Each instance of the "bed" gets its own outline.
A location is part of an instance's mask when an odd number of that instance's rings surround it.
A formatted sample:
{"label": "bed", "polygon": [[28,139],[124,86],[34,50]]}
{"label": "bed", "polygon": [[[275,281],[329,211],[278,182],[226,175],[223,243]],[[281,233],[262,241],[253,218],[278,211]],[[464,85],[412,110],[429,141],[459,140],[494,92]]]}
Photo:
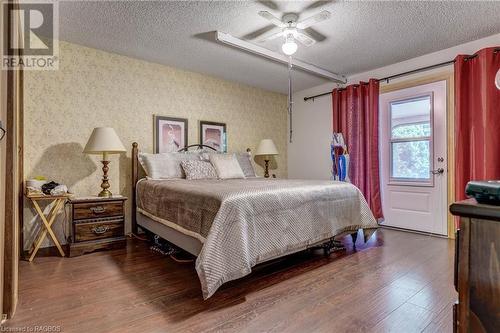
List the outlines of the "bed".
{"label": "bed", "polygon": [[138,145],[134,142],[132,152],[133,219],[132,227],[134,233],[138,227],[148,230],[196,256],[196,266],[204,299],[211,297],[223,283],[240,278],[250,273],[255,265],[331,241],[336,236],[356,232],[360,229],[370,231],[379,227],[360,191],[353,185],[343,182],[255,178],[218,180],[214,179],[195,180],[177,179],[160,180],[141,177],[141,168],[138,161]]}

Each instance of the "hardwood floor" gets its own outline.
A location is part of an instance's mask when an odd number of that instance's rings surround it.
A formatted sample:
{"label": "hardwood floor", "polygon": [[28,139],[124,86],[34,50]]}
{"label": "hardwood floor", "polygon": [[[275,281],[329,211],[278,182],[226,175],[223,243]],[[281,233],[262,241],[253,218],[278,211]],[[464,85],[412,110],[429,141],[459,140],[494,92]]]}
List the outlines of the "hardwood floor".
{"label": "hardwood floor", "polygon": [[199,283],[193,263],[178,263],[169,258],[150,252],[146,243],[136,240],[129,240],[127,249],[95,253],[73,258],[37,257],[33,263],[21,262],[19,304],[15,318],[4,324],[10,328],[40,325],[60,325],[61,332],[208,332],[212,331],[249,332],[452,332],[452,304],[457,297],[453,287],[453,242],[445,239],[384,229],[378,231],[366,245],[360,233],[355,252],[349,238],[344,239],[349,251],[333,254],[328,259],[321,254],[303,252],[257,268],[251,275],[223,286],[207,301],[202,300]]}

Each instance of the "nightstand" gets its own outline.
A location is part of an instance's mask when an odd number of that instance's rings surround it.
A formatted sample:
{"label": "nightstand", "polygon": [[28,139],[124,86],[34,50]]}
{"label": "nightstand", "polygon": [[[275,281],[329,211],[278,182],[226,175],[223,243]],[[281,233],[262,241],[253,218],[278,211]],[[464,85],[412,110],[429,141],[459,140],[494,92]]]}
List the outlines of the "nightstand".
{"label": "nightstand", "polygon": [[125,212],[124,205],[127,198],[122,196],[116,196],[108,198],[92,197],[77,198],[77,197],[69,199],[70,207],[71,233],[69,241],[69,257],[77,256],[100,249],[109,249],[124,248],[126,245],[126,240],[124,232],[125,226]]}

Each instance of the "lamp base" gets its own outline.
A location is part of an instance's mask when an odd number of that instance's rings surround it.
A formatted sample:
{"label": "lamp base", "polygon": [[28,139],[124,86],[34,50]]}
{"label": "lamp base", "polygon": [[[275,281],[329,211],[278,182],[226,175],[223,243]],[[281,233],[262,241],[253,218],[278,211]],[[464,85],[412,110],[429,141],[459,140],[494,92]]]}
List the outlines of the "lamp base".
{"label": "lamp base", "polygon": [[265,164],[265,171],[264,176],[265,178],[269,178],[270,177],[269,172],[269,164],[270,160],[264,160]]}
{"label": "lamp base", "polygon": [[107,189],[103,189],[102,191],[98,193],[98,197],[102,197],[107,198],[112,197],[112,193],[108,190]]}
{"label": "lamp base", "polygon": [[112,194],[109,190],[110,185],[108,179],[108,173],[109,169],[108,165],[111,161],[104,160],[102,161],[103,165],[103,169],[102,167],[103,172],[103,176],[101,185],[102,191],[97,195],[100,197],[110,197],[113,195]]}

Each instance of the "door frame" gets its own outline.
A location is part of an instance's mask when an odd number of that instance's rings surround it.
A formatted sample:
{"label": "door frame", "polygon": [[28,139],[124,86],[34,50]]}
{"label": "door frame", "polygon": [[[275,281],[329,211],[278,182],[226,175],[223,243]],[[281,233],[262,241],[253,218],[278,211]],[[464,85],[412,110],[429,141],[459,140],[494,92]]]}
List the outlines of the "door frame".
{"label": "door frame", "polygon": [[[447,166],[448,170],[447,175],[447,207],[448,207],[454,202],[455,196],[455,175],[454,164],[455,158],[454,149],[455,145],[454,124],[454,75],[453,70],[446,70],[427,75],[409,79],[403,81],[381,85],[379,94],[382,94],[408,88],[440,81],[446,81],[447,101],[446,113],[447,153]],[[453,217],[447,208],[447,231],[448,238],[455,238],[455,232],[456,230]]]}

